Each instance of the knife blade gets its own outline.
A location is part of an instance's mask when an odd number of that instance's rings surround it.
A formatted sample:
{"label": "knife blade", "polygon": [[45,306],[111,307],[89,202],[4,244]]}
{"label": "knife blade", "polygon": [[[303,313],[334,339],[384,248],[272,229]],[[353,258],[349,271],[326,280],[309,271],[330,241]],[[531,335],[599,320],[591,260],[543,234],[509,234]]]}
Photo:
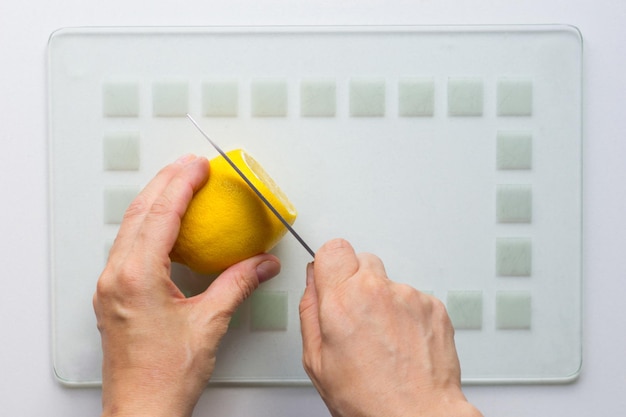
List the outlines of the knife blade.
{"label": "knife blade", "polygon": [[190,114],[186,114],[187,117],[197,129],[209,142],[229,164],[246,183],[255,193],[268,208],[297,240],[312,257],[315,258],[315,253],[309,246],[277,210],[258,189],[246,176],[226,154],[203,130]]}

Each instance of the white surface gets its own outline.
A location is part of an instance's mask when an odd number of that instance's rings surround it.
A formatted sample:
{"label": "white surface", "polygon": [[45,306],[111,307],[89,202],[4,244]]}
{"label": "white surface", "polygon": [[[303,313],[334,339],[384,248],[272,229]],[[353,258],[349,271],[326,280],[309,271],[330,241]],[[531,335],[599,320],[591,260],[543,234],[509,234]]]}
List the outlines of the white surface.
{"label": "white surface", "polygon": [[[626,15],[626,4],[620,2],[556,1],[408,2],[351,1],[335,7],[334,2],[247,2],[242,0],[220,5],[208,2],[170,3],[163,1],[132,3],[112,0],[103,6],[74,1],[60,5],[49,2],[3,5],[0,11],[0,54],[3,64],[0,92],[1,194],[5,197],[1,206],[5,284],[0,297],[0,317],[3,333],[0,364],[5,376],[0,384],[0,415],[96,415],[100,408],[98,389],[64,389],[53,379],[50,354],[50,312],[46,246],[46,141],[45,50],[48,34],[61,26],[88,25],[377,24],[498,23],[569,23],[581,28],[585,42],[584,135],[585,140],[584,255],[584,363],[581,378],[572,385],[542,386],[467,387],[466,395],[488,415],[512,416],[591,415],[620,415],[626,407],[623,391],[626,369],[624,321],[620,309],[626,289],[625,214],[626,143],[621,136],[626,129],[623,112],[626,27],[622,26]],[[218,388],[205,392],[194,415],[239,416],[328,415],[313,389],[308,388]]]}
{"label": "white surface", "polygon": [[[581,40],[578,31],[568,26],[506,26],[311,28],[157,28],[69,29],[56,32],[49,47],[51,183],[55,371],[64,382],[82,384],[100,381],[100,342],[90,304],[96,279],[104,263],[103,246],[113,241],[118,226],[108,221],[111,189],[135,192],[175,155],[190,152],[218,155],[184,117],[162,117],[149,111],[162,99],[154,90],[155,81],[167,76],[179,79],[185,96],[178,116],[189,110],[224,149],[244,148],[260,160],[299,210],[298,230],[314,247],[338,233],[386,260],[388,275],[445,300],[450,290],[480,290],[484,308],[479,329],[457,329],[456,339],[464,382],[571,380],[579,371],[581,362],[581,209],[581,116]],[[309,257],[293,238],[287,237],[275,248],[282,261],[281,275],[261,287],[284,290],[289,295],[288,326],[284,331],[249,331],[248,326],[229,332],[220,351],[213,381],[236,382],[309,382],[301,364],[301,340],[297,312],[304,285],[298,278]],[[140,131],[140,169],[126,172],[103,170],[102,136],[115,129]],[[297,94],[301,78],[330,77],[336,82],[337,115],[325,118],[300,117]],[[435,114],[431,117],[398,117],[398,80],[409,75],[427,75],[434,80]],[[207,79],[238,79],[240,110],[238,118],[200,117],[200,85]],[[512,128],[532,134],[532,170],[497,170],[496,165],[497,135]],[[532,87],[532,116],[496,117],[501,109],[500,79],[524,76]],[[134,78],[134,117],[103,117],[103,81]],[[525,329],[501,329],[499,291],[527,291],[529,306]],[[471,76],[481,100],[461,100],[451,85],[459,74]],[[255,92],[268,96],[262,104],[280,104],[274,117],[255,117]],[[528,210],[526,222],[497,219],[496,201],[514,214]],[[481,109],[478,115],[458,117],[445,109],[468,104]],[[511,187],[525,187],[527,200],[507,202]],[[523,256],[503,249],[520,240],[526,244]],[[131,198],[112,205],[119,221]],[[281,77],[285,80],[256,85],[258,77]],[[376,80],[353,84],[364,73]],[[468,81],[455,81],[457,92]],[[359,118],[348,115],[359,105]],[[496,189],[507,186],[508,195]]]}

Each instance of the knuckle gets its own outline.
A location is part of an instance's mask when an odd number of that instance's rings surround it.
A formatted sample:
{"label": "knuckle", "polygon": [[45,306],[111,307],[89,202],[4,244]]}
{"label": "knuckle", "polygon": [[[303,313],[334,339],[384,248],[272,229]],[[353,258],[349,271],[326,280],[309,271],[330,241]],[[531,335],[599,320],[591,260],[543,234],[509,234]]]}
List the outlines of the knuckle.
{"label": "knuckle", "polygon": [[126,210],[124,214],[124,220],[132,219],[143,216],[147,213],[149,209],[149,205],[146,197],[142,194],[136,196]]}
{"label": "knuckle", "polygon": [[109,297],[113,291],[113,286],[111,285],[110,272],[109,268],[107,267],[99,278],[96,284],[96,290],[93,299],[94,307],[99,306],[101,299],[105,299]]}
{"label": "knuckle", "polygon": [[92,299],[92,306],[97,318],[99,319],[100,305],[100,300],[98,296],[98,291],[97,291],[93,294]]}
{"label": "knuckle", "polygon": [[420,294],[415,288],[407,284],[402,283],[398,283],[395,288],[397,293],[403,301],[410,305],[414,305],[415,303],[419,302]]}
{"label": "knuckle", "polygon": [[322,351],[317,349],[310,348],[305,346],[303,349],[302,360],[302,364],[305,371],[310,377],[314,378],[318,378],[321,374],[321,361]]}
{"label": "knuckle", "polygon": [[332,248],[330,249],[344,248],[349,246],[350,245],[347,240],[346,240],[342,238],[334,238],[327,243],[327,247]]}
{"label": "knuckle", "polygon": [[428,308],[433,316],[438,316],[441,314],[441,310],[445,310],[445,306],[444,306],[442,301],[435,297],[431,295],[426,295],[426,301]]}
{"label": "knuckle", "polygon": [[311,355],[306,351],[308,350],[304,350],[302,357],[302,363],[305,370],[308,375],[311,375],[315,373],[313,371],[314,369],[313,361]]}
{"label": "knuckle", "polygon": [[378,277],[379,278],[388,279],[383,262],[379,257],[373,254],[369,253],[358,253],[357,257],[359,261],[360,269],[364,269],[370,271],[370,273]]}
{"label": "knuckle", "polygon": [[114,267],[108,265],[96,284],[96,296],[98,300],[106,300],[116,298],[123,294],[130,296],[141,291],[141,268],[134,262],[127,260],[122,264]]}
{"label": "knuckle", "polygon": [[369,273],[365,274],[353,290],[358,292],[359,294],[367,299],[374,299],[388,296],[390,292],[391,288],[390,287],[391,281],[383,280],[379,277],[373,273],[367,272]]}
{"label": "knuckle", "polygon": [[258,280],[254,279],[253,274],[247,274],[243,271],[238,273],[234,277],[234,283],[239,293],[242,297],[242,301],[247,298],[255,291],[258,286]]}
{"label": "knuckle", "polygon": [[357,255],[360,260],[360,261],[365,262],[369,265],[383,266],[382,265],[382,261],[379,257],[374,254],[367,252],[362,252]]}
{"label": "knuckle", "polygon": [[443,328],[452,329],[452,325],[446,308],[444,303],[440,300],[434,297],[431,297],[432,301],[431,307],[432,311],[433,319],[435,322],[440,324],[445,327]]}
{"label": "knuckle", "polygon": [[126,265],[119,266],[107,266],[98,280],[96,284],[96,289],[92,298],[92,304],[96,317],[97,327],[100,332],[104,332],[111,323],[129,318],[137,295],[143,291],[135,269]]}
{"label": "knuckle", "polygon": [[447,314],[446,308],[444,304],[440,299],[433,297],[431,299],[431,303],[433,314],[437,317],[441,318],[448,315]]}
{"label": "knuckle", "polygon": [[133,294],[137,293],[141,288],[141,278],[142,274],[141,267],[138,266],[136,262],[127,261],[120,267],[117,273],[116,287],[123,291],[128,293]]}
{"label": "knuckle", "polygon": [[114,287],[105,269],[105,271],[98,280],[96,285],[96,289],[93,295],[92,300],[93,309],[95,313],[97,329],[102,333],[106,328],[106,324],[110,315],[111,306],[112,302],[115,298],[114,291]]}
{"label": "knuckle", "polygon": [[339,253],[343,252],[347,248],[351,248],[350,243],[346,240],[342,238],[335,238],[325,243],[321,248],[321,252],[327,252],[332,254],[335,253]]}
{"label": "knuckle", "polygon": [[180,165],[175,163],[171,163],[167,165],[166,165],[160,169],[157,173],[157,176],[171,176],[181,169]]}
{"label": "knuckle", "polygon": [[168,196],[164,194],[162,194],[155,200],[149,210],[150,214],[158,217],[165,216],[169,215],[172,211],[171,206],[172,208],[172,202]]}

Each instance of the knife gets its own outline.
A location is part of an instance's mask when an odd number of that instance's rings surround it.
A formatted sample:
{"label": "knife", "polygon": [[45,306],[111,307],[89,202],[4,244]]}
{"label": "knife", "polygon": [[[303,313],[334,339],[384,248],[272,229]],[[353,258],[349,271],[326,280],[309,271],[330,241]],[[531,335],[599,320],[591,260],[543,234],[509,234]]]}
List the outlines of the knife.
{"label": "knife", "polygon": [[226,154],[201,128],[197,122],[193,118],[190,114],[186,114],[187,117],[199,131],[220,154],[255,193],[261,200],[304,248],[315,259],[315,253],[277,210],[265,197]]}

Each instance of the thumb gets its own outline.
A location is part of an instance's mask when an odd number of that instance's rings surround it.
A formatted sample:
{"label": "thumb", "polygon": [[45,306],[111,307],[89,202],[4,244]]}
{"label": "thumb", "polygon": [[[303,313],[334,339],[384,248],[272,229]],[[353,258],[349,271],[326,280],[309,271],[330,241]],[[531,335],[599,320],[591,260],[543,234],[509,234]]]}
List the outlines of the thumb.
{"label": "thumb", "polygon": [[230,267],[217,277],[200,297],[204,299],[203,303],[215,312],[228,314],[229,318],[234,312],[252,293],[260,284],[278,275],[281,267],[279,259],[273,255],[267,254],[261,254],[242,261]]}

